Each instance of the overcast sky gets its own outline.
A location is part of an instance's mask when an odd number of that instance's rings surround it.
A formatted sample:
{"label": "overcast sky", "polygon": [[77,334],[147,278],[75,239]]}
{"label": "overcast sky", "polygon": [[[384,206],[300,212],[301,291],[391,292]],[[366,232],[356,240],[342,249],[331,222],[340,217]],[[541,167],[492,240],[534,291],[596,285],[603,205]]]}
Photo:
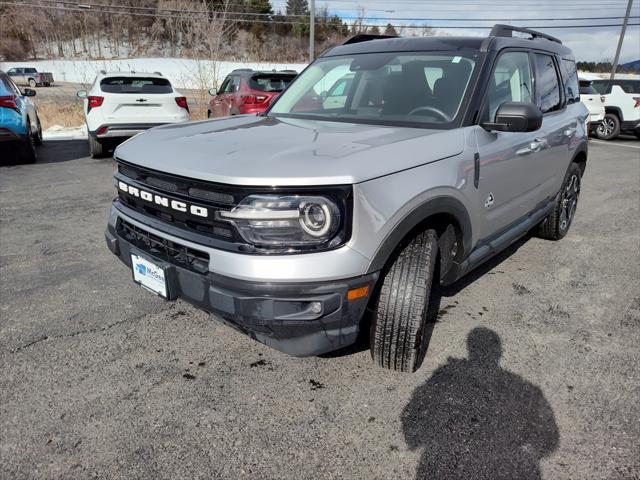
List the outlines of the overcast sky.
{"label": "overcast sky", "polygon": [[[330,12],[338,14],[348,23],[362,11],[367,18],[365,24],[385,24],[389,22],[398,25],[468,26],[473,25],[477,29],[464,29],[442,28],[436,30],[452,35],[486,35],[489,30],[480,28],[499,23],[508,23],[521,26],[548,27],[541,30],[557,37],[573,50],[577,59],[585,61],[604,61],[613,59],[621,27],[580,28],[579,25],[622,24],[621,18],[613,18],[597,20],[574,20],[578,18],[605,17],[624,17],[628,0],[586,0],[582,1],[560,0],[385,0],[316,0],[316,10],[327,7]],[[620,59],[621,63],[640,59],[640,26],[632,26],[627,29]],[[634,0],[631,12],[630,24],[640,24],[640,0]],[[284,10],[286,0],[271,0],[275,10]],[[554,29],[552,25],[576,25],[575,29]],[[473,21],[476,19],[491,19],[488,21]]]}

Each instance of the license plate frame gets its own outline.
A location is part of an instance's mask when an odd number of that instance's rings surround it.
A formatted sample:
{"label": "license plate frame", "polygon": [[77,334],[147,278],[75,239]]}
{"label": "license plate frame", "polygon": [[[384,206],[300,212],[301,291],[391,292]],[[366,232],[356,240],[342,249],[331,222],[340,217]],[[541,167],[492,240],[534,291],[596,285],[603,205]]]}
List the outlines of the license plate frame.
{"label": "license plate frame", "polygon": [[150,259],[135,252],[130,252],[131,260],[131,268],[133,281],[147,290],[165,299],[169,300],[168,277],[168,269],[164,266]]}

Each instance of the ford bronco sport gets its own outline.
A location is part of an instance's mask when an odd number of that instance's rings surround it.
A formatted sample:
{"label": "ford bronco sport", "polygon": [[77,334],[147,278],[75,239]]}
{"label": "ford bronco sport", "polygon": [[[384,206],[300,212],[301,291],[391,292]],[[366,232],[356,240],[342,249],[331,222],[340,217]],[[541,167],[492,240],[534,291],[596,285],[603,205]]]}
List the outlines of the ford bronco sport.
{"label": "ford bronco sport", "polygon": [[300,74],[265,113],[158,127],[126,141],[116,149],[115,198],[106,229],[107,246],[132,270],[134,281],[168,300],[182,298],[263,343],[296,356],[320,354],[353,344],[361,331],[369,334],[372,357],[379,366],[402,371],[415,371],[426,348],[425,326],[432,284],[449,285],[535,227],[543,238],[558,240],[566,235],[574,216],[587,159],[586,108],[580,103],[577,72],[571,51],[553,37],[525,29],[496,24],[488,38],[402,38],[356,37],[325,52]]}

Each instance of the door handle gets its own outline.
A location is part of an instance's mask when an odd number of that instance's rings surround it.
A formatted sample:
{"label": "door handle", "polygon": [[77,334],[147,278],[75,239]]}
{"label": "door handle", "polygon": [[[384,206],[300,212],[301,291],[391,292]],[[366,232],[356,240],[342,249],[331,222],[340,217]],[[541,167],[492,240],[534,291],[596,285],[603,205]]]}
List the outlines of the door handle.
{"label": "door handle", "polygon": [[516,151],[516,155],[520,156],[525,155],[532,153],[536,153],[542,150],[546,144],[546,141],[543,139],[536,138],[528,145]]}

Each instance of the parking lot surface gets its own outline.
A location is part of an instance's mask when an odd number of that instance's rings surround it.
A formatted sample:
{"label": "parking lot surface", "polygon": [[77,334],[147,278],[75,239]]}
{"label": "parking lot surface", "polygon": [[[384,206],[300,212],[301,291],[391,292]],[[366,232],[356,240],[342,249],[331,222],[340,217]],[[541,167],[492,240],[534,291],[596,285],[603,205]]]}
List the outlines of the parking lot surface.
{"label": "parking lot surface", "polygon": [[131,273],[105,248],[103,235],[109,204],[114,195],[112,159],[89,160],[86,141],[47,142],[36,165],[0,167],[0,478],[73,478],[374,479],[457,478],[631,479],[640,477],[640,150],[592,142],[577,215],[568,237],[557,243],[529,237],[443,293],[440,316],[434,327],[424,365],[413,375],[392,373],[373,367],[367,350],[319,358],[294,359],[254,342],[182,302],[168,303],[132,284]]}

